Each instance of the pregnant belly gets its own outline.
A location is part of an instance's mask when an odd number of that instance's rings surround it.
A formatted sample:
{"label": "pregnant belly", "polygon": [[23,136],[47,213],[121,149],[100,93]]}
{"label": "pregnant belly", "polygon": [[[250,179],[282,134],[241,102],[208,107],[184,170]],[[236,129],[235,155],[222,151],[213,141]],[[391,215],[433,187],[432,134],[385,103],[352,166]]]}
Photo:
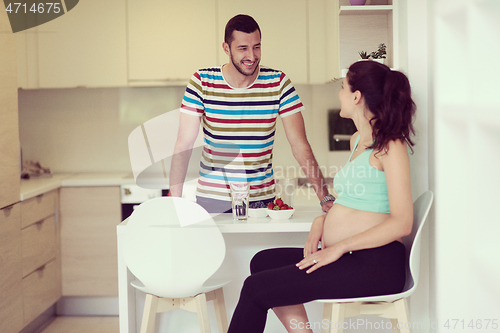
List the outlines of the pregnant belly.
{"label": "pregnant belly", "polygon": [[377,213],[357,210],[352,208],[346,207],[335,203],[330,210],[325,220],[323,232],[323,246],[328,247],[354,235],[358,234],[379,224],[388,219],[390,215],[385,213]]}

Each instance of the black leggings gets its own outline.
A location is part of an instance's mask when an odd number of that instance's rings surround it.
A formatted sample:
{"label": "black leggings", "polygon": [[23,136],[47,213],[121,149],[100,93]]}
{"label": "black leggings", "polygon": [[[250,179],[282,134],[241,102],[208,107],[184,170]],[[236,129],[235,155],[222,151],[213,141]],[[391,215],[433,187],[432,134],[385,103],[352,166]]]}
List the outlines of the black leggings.
{"label": "black leggings", "polygon": [[389,294],[402,292],[405,282],[405,265],[406,259],[405,248],[402,243],[396,241],[389,244],[376,248],[355,251],[351,254],[345,254],[336,261],[309,274],[295,266],[303,257],[303,248],[281,248],[269,249],[261,251],[254,256],[250,264],[251,275],[245,280],[240,297],[231,321],[228,333],[256,333],[264,331],[268,309],[275,307],[300,304],[319,299],[348,298]]}

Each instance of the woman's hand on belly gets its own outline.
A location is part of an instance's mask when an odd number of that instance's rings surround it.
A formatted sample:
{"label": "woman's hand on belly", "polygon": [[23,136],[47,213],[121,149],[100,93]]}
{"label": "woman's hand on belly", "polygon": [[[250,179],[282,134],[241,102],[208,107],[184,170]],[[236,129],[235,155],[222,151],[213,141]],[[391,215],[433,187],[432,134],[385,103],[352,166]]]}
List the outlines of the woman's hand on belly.
{"label": "woman's hand on belly", "polygon": [[320,250],[306,257],[295,265],[301,270],[311,267],[305,272],[308,274],[339,259],[343,254],[347,251],[341,243],[337,243],[336,245]]}

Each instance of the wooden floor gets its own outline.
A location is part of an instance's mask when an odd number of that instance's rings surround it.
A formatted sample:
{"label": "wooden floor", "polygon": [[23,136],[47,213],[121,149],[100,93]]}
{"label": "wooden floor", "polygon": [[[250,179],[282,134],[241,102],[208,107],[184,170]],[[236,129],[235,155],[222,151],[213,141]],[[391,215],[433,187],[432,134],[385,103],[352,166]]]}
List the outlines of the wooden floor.
{"label": "wooden floor", "polygon": [[46,328],[41,331],[41,333],[119,333],[119,322],[118,317],[80,317],[58,316]]}

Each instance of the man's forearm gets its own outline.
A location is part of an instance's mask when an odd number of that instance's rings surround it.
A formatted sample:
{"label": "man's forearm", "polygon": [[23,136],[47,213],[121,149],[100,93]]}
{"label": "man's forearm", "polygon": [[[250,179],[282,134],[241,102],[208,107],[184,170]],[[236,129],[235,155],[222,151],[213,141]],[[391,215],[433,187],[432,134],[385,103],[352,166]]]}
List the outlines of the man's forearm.
{"label": "man's forearm", "polygon": [[173,154],[171,165],[169,177],[169,190],[171,196],[180,197],[182,196],[182,191],[187,171],[189,161],[192,153],[192,149],[189,149],[182,151]]}
{"label": "man's forearm", "polygon": [[319,166],[314,156],[310,147],[307,148],[309,149],[305,149],[301,152],[294,154],[296,159],[300,165],[301,169],[304,173],[315,191],[320,201],[329,193],[328,188],[325,181]]}

